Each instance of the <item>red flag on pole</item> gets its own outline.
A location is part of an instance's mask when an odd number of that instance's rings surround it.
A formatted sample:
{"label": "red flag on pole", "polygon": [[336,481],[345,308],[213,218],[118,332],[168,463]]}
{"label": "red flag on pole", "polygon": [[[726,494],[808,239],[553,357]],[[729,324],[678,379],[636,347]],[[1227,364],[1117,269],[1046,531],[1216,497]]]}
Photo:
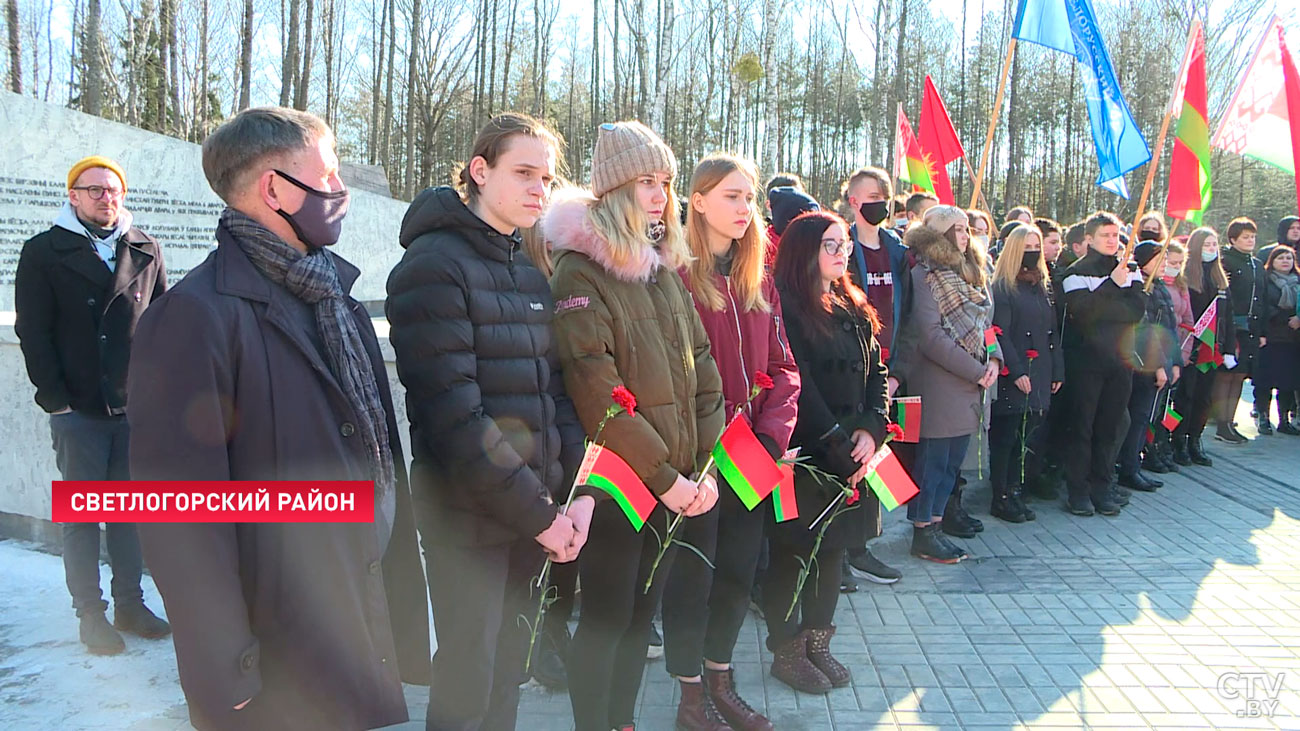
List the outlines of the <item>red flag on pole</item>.
{"label": "red flag on pole", "polygon": [[1295,62],[1286,45],[1283,31],[1279,25],[1277,31],[1279,44],[1283,62],[1286,104],[1290,127],[1290,138],[1297,199],[1297,209],[1300,210],[1300,75]]}
{"label": "red flag on pole", "polygon": [[955,200],[945,166],[954,160],[965,157],[965,152],[958,138],[945,106],[930,76],[927,74],[919,125],[919,141],[923,153],[929,156],[933,167],[931,173],[935,192],[942,204],[955,205]]}

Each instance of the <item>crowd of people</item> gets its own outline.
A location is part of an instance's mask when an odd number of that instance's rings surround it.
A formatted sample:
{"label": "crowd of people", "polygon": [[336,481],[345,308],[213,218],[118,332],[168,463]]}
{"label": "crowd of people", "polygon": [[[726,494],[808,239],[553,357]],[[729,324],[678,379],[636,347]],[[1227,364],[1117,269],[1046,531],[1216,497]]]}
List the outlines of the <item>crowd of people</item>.
{"label": "crowd of people", "polygon": [[[1145,214],[1134,232],[1104,210],[1068,227],[1016,206],[999,229],[987,212],[941,204],[931,193],[896,194],[886,171],[867,166],[848,175],[837,203],[820,205],[791,173],[762,182],[753,161],[719,153],[698,161],[680,198],[678,158],[654,131],[636,121],[600,125],[586,187],[559,179],[562,140],[543,123],[521,114],[498,114],[479,132],[453,185],[425,190],[410,205],[399,231],[403,257],[389,275],[385,311],[411,429],[409,474],[378,339],[368,313],[348,292],[360,272],[332,251],[349,204],[328,126],[307,112],[261,107],[230,118],[203,143],[203,172],[224,203],[211,256],[169,289],[159,244],[131,224],[124,169],[107,158],[86,158],[68,174],[69,199],[52,229],[26,242],[16,277],[17,331],[65,480],[373,480],[375,523],[109,524],[114,624],[97,582],[98,526],[66,524],[64,561],[84,644],[97,655],[123,651],[122,631],[173,639],[191,721],[198,729],[373,728],[408,720],[401,682],[430,685],[427,729],[513,729],[533,640],[528,622],[544,590],[547,608],[529,673],[568,692],[579,731],[631,729],[659,611],[666,670],[680,683],[679,730],[771,729],[773,724],[737,692],[732,656],[751,601],[765,620],[772,676],[803,693],[828,693],[853,679],[832,651],[838,597],[862,579],[888,585],[903,576],[868,549],[882,529],[882,504],[864,482],[904,396],[921,403],[919,433],[890,445],[920,491],[906,505],[913,557],[945,565],[962,561],[983,524],[969,513],[962,470],[974,441],[991,483],[990,516],[1014,524],[1036,519],[1030,500],[1063,502],[1074,516],[1117,515],[1135,491],[1158,490],[1156,475],[1210,462],[1201,435],[1212,417],[1218,441],[1245,442],[1233,423],[1245,378],[1252,379],[1259,434],[1278,433],[1296,435],[1300,384],[1300,218],[1283,218],[1274,244],[1256,249],[1257,227],[1247,218],[1173,238],[1159,213]],[[724,425],[743,418],[773,461],[800,454],[793,485],[799,517],[778,523],[767,501],[750,510],[727,479],[705,468]],[[573,484],[589,439],[620,456],[658,500],[643,530],[605,490]],[[146,563],[165,602],[169,624],[144,607],[139,582]],[[820,532],[809,528],[847,485],[857,502]],[[660,544],[678,515],[681,546]],[[612,413],[620,386],[636,400]],[[548,558],[550,587],[533,586]],[[430,657],[429,602],[438,648]]]}

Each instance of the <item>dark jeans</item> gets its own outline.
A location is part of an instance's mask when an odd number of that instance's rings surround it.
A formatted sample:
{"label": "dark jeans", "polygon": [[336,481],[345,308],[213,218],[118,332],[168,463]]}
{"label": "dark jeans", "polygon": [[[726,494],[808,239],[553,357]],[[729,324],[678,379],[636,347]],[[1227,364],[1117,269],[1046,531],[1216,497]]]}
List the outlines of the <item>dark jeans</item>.
{"label": "dark jeans", "polygon": [[1075,369],[1067,374],[1067,381],[1073,379],[1072,398],[1070,405],[1073,437],[1073,446],[1065,455],[1066,476],[1070,497],[1077,498],[1106,493],[1114,473],[1114,461],[1119,431],[1123,428],[1133,382],[1132,372],[1122,365],[1113,365],[1105,368]]}
{"label": "dark jeans", "polygon": [[839,595],[843,554],[843,548],[821,549],[803,588],[799,601],[789,620],[785,619],[793,598],[802,561],[809,560],[806,546],[801,550],[793,544],[774,538],[771,542],[771,563],[765,575],[762,595],[764,615],[768,630],[767,648],[774,651],[789,642],[803,629],[824,629],[832,626]]}
{"label": "dark jeans", "polygon": [[917,445],[916,456],[916,483],[920,493],[907,503],[907,518],[914,522],[926,522],[942,516],[954,488],[971,439],[971,435],[949,438],[922,438]]}
{"label": "dark jeans", "polygon": [[679,532],[680,539],[708,555],[716,567],[712,569],[689,550],[680,550],[665,586],[662,607],[666,670],[676,677],[700,676],[704,659],[719,663],[729,663],[747,611],[765,525],[770,513],[766,502],[748,511],[724,480],[720,480],[718,505],[707,514],[686,520]]}
{"label": "dark jeans", "polygon": [[651,523],[660,536],[666,535],[667,514],[662,505],[656,507],[643,531],[637,533],[613,500],[599,501],[593,513],[588,542],[581,553],[579,570],[583,596],[581,616],[570,649],[567,665],[570,697],[577,731],[608,731],[634,722],[637,697],[644,672],[650,625],[678,550],[675,546],[665,554],[649,593],[642,592],[659,545],[650,527]]}
{"label": "dark jeans", "polygon": [[990,482],[996,498],[999,490],[1012,489],[1022,485],[1039,474],[1042,468],[1042,459],[1035,454],[1041,451],[1044,413],[1031,411],[1023,414],[994,414],[990,420],[989,441],[990,463]]}
{"label": "dark jeans", "polygon": [[[51,435],[58,468],[63,480],[129,480],[129,432],[125,416],[99,417],[70,412],[50,416]],[[99,585],[100,529],[99,523],[66,523],[62,525],[65,578],[78,617],[90,612],[104,612],[107,608]],[[105,528],[107,547],[112,571],[111,592],[115,605],[143,601],[141,582],[143,561],[136,525],[132,523],[108,523]]]}
{"label": "dark jeans", "polygon": [[1200,437],[1208,421],[1212,405],[1213,386],[1216,379],[1216,370],[1211,370],[1204,373],[1193,365],[1189,365],[1183,372],[1175,397],[1176,408],[1184,418],[1174,432],[1175,437],[1185,436]]}
{"label": "dark jeans", "polygon": [[529,631],[518,617],[532,617],[536,606],[530,598],[530,583],[540,570],[544,557],[541,547],[533,539],[522,539],[509,544],[469,547],[434,545],[425,553],[438,647],[433,658],[426,729],[450,730],[515,729]]}
{"label": "dark jeans", "polygon": [[1148,426],[1163,420],[1163,413],[1153,413],[1159,391],[1152,376],[1135,372],[1128,406],[1129,424],[1118,459],[1121,474],[1136,474],[1140,468],[1140,455],[1146,440]]}

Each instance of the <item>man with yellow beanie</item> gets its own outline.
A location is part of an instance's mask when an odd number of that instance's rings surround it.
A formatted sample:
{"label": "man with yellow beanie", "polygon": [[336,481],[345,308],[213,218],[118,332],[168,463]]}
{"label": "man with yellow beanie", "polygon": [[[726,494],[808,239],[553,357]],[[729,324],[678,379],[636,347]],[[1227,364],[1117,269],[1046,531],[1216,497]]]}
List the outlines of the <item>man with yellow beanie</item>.
{"label": "man with yellow beanie", "polygon": [[[16,328],[37,402],[48,414],[57,464],[63,480],[128,480],[129,476],[126,379],[132,334],[144,309],[167,288],[160,244],[133,226],[132,214],[123,207],[128,178],[119,164],[105,157],[90,156],[76,163],[67,174],[68,198],[51,228],[24,243],[17,268],[15,287]],[[135,523],[107,523],[107,544],[112,567],[113,627],[107,622],[99,580],[100,529],[97,523],[63,524],[63,554],[67,584],[80,624],[80,639],[92,654],[110,655],[122,652],[126,644],[114,628],[152,639],[167,636],[171,628],[144,605],[141,587],[142,555]]]}

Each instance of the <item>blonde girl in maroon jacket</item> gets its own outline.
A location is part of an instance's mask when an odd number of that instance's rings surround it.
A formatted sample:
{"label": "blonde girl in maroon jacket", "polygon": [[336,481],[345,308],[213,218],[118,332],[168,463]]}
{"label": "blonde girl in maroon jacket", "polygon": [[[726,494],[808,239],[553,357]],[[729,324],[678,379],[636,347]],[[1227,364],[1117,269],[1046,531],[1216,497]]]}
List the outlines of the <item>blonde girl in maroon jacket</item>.
{"label": "blonde girl in maroon jacket", "polygon": [[[762,391],[742,414],[773,458],[779,458],[787,448],[795,422],[800,380],[786,337],[777,292],[763,264],[767,241],[755,201],[761,185],[750,162],[730,155],[713,155],[702,160],[694,170],[688,195],[686,238],[694,258],[681,272],[703,324],[721,375],[727,420],[745,405],[758,373],[769,377],[773,387]],[[717,509],[685,521],[681,538],[710,557],[716,569],[691,554],[681,551],[668,579],[663,600],[666,669],[680,681],[682,696],[677,715],[677,729],[772,729],[772,724],[738,695],[732,677],[732,653],[746,613],[766,522],[771,522],[772,510],[766,503],[748,511],[729,485],[721,485]]]}

